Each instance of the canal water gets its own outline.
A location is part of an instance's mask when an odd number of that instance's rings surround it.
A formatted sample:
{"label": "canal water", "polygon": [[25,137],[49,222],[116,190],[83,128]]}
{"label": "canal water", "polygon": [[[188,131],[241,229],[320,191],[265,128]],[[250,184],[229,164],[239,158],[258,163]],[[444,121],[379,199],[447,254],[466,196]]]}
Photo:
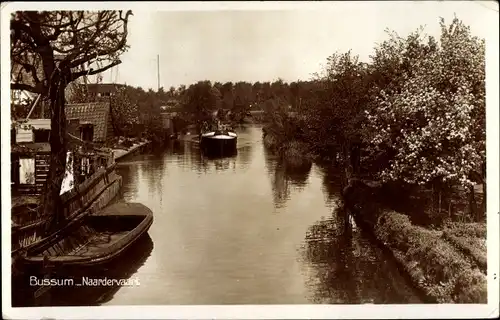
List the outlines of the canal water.
{"label": "canal water", "polygon": [[262,143],[262,128],[254,125],[238,129],[238,155],[233,158],[212,160],[204,158],[195,145],[185,142],[177,143],[162,151],[136,156],[118,165],[117,171],[123,178],[123,196],[126,201],[141,202],[153,210],[155,219],[147,237],[137,244],[113,267],[106,271],[106,276],[129,278],[139,283],[117,288],[96,288],[74,289],[71,294],[65,293],[63,298],[53,295],[50,305],[134,305],[231,304],[297,304],[420,303],[419,298],[391,261],[353,222],[338,211],[339,190],[336,175],[315,165],[293,171],[265,150]]}

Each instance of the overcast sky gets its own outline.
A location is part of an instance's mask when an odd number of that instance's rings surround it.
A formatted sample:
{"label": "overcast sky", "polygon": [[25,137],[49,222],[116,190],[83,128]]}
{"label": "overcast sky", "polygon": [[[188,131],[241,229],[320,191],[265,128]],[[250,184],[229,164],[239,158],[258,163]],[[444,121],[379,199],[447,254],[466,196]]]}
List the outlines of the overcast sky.
{"label": "overcast sky", "polygon": [[156,89],[157,85],[157,55],[160,55],[160,83],[165,89],[182,84],[188,85],[199,80],[225,81],[272,81],[279,78],[289,81],[309,79],[311,74],[320,70],[327,57],[337,51],[344,52],[350,49],[367,62],[376,42],[380,42],[387,38],[384,29],[389,28],[404,36],[424,24],[427,34],[439,36],[439,17],[444,17],[449,23],[455,14],[471,27],[472,33],[485,38],[493,25],[487,23],[494,12],[488,9],[499,10],[496,2],[475,3],[463,1],[373,2],[330,2],[327,8],[306,10],[242,11],[150,11],[150,6],[141,11],[135,10],[130,22],[129,51],[122,56],[122,65],[103,74],[103,82],[115,82]]}

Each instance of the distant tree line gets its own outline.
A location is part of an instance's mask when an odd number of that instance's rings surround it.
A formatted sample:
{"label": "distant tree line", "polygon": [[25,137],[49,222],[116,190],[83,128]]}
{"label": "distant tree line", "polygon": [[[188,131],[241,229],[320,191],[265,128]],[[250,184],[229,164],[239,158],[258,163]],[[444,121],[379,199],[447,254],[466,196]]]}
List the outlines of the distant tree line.
{"label": "distant tree line", "polygon": [[209,121],[214,118],[214,113],[221,119],[235,124],[244,122],[252,117],[250,110],[260,111],[272,110],[272,106],[278,102],[287,107],[289,111],[299,111],[303,106],[302,101],[308,97],[307,93],[315,86],[315,81],[300,81],[287,83],[279,79],[273,82],[258,82],[254,83],[244,82],[222,82],[200,81],[188,86],[182,85],[176,88],[172,87],[166,92],[163,87],[156,91],[151,89],[146,91],[140,87],[116,84],[116,92],[109,97],[97,97],[93,95],[89,95],[81,81],[71,85],[68,103],[90,102],[100,100],[110,101],[112,108],[114,123],[118,135],[129,136],[135,136],[141,134],[149,138],[160,137],[164,135],[161,125],[161,112],[174,112],[178,114],[174,119],[178,130],[182,130],[187,124],[194,124],[200,127],[202,122]]}

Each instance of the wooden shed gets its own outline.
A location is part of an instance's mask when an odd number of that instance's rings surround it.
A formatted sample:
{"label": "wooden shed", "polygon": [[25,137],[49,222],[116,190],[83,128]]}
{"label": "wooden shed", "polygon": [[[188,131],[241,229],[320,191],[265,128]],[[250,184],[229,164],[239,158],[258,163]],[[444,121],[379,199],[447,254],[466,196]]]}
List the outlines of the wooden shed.
{"label": "wooden shed", "polygon": [[[49,173],[50,157],[50,119],[29,119],[16,122],[11,132],[11,190],[13,195],[39,195],[43,193]],[[73,115],[78,115],[85,119],[89,119],[92,121],[83,121],[79,118],[68,119],[67,132],[73,136],[68,141],[73,150],[80,150],[75,154],[82,163],[82,169],[76,178],[81,182],[93,174],[97,167],[108,166],[112,155],[112,151],[103,151],[101,146],[115,135],[109,133],[107,113],[98,107],[83,108],[84,112],[74,112]],[[95,110],[95,117],[104,117],[98,120],[86,115]],[[75,144],[82,147],[75,149]],[[91,144],[90,150],[86,145]],[[72,164],[67,169],[72,168]]]}

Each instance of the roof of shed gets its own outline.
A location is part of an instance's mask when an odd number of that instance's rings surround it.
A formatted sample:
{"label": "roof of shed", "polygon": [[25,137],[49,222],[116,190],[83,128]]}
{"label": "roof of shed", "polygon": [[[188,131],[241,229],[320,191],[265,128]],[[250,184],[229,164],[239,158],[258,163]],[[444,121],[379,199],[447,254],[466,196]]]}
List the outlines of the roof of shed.
{"label": "roof of shed", "polygon": [[107,137],[107,131],[108,117],[110,117],[110,106],[109,102],[98,102],[94,103],[88,103],[72,104],[66,105],[65,110],[67,119],[79,119],[81,123],[90,123],[94,125],[94,142],[105,142]]}

